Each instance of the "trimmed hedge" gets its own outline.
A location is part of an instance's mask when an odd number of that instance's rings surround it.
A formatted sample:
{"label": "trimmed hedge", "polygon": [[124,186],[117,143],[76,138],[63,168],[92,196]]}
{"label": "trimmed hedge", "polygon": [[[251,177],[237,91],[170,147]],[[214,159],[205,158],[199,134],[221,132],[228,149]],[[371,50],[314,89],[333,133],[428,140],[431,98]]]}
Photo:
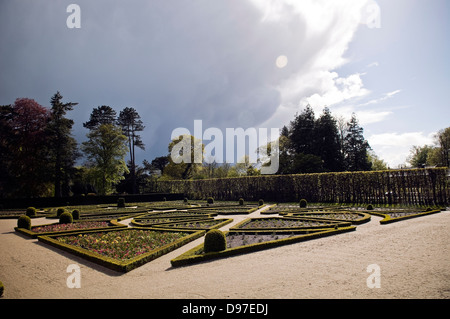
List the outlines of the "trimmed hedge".
{"label": "trimmed hedge", "polygon": [[168,193],[182,193],[190,197],[200,194],[205,197],[213,197],[217,200],[235,200],[241,197],[247,200],[257,200],[263,197],[266,201],[287,202],[298,202],[302,197],[309,202],[336,203],[396,204],[409,205],[448,205],[450,201],[450,189],[448,185],[448,168],[428,168],[424,169],[413,169],[355,172],[318,173],[308,174],[266,175],[215,179],[191,180],[175,180],[157,181],[157,191]]}
{"label": "trimmed hedge", "polygon": [[393,217],[388,214],[382,212],[370,211],[366,211],[370,214],[378,216],[384,217],[381,221],[380,219],[380,224],[386,224],[390,223],[404,220],[423,216],[438,213],[442,211],[440,210],[430,210],[432,211],[419,212],[416,214],[409,214],[404,216],[398,217]]}
{"label": "trimmed hedge", "polygon": [[332,228],[319,230],[315,232],[307,234],[302,234],[298,236],[294,236],[289,238],[281,239],[237,247],[223,250],[224,251],[216,252],[204,253],[204,243],[190,250],[171,260],[172,267],[176,267],[188,265],[194,263],[220,258],[228,257],[240,254],[248,253],[271,248],[283,245],[295,243],[334,235],[355,230],[357,226],[350,226],[336,229]]}

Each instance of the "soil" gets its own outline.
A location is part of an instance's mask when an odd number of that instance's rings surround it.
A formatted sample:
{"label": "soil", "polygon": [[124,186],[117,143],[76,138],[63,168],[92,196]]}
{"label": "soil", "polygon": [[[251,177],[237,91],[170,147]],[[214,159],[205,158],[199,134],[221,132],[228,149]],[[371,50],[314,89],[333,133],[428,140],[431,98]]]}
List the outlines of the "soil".
{"label": "soil", "polygon": [[[106,268],[29,238],[14,231],[17,221],[12,219],[0,219],[0,279],[5,288],[3,299],[44,298],[148,298],[152,299],[197,298],[216,298],[220,299],[241,298],[295,299],[304,298],[419,298],[433,298],[450,299],[450,211],[413,218],[390,224],[380,225],[382,217],[372,216],[371,221],[357,226],[356,231],[231,257],[175,268],[171,267],[170,260],[204,242],[201,238],[124,274]],[[80,266],[80,288],[69,288],[67,282],[73,264]],[[368,284],[374,264],[380,269],[380,288],[370,288]],[[257,211],[249,215],[233,215],[234,222],[220,229],[226,230],[248,217],[265,217]],[[32,219],[33,226],[49,222],[44,218]],[[131,219],[121,222],[127,224]]]}

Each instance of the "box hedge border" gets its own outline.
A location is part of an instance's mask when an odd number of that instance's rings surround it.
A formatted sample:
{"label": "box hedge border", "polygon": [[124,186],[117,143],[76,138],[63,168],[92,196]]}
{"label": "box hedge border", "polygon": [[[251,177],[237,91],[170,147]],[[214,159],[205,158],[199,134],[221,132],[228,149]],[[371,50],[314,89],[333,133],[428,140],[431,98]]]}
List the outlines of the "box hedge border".
{"label": "box hedge border", "polygon": [[378,216],[383,217],[385,218],[381,220],[380,219],[380,224],[386,224],[400,221],[404,220],[423,216],[438,213],[442,211],[440,210],[432,210],[430,211],[420,212],[416,214],[412,214],[399,217],[392,217],[388,214],[381,212],[371,211],[367,211],[369,214]]}
{"label": "box hedge border", "polygon": [[[356,230],[356,226],[349,226],[336,229],[332,228],[320,229],[310,229],[313,233],[299,235],[288,238],[269,241],[261,243],[257,243],[231,248],[229,248],[219,252],[214,252],[198,254],[198,252],[202,251],[204,244],[199,245],[171,260],[172,267],[186,266],[187,265],[204,261],[233,256],[241,254],[249,253],[272,248],[284,245],[291,244],[334,235]],[[303,230],[297,230],[289,231],[294,233],[297,231],[303,232],[308,231],[305,229]],[[276,233],[280,232],[271,230],[264,233]],[[236,232],[231,230],[224,234],[226,235]],[[240,231],[238,233],[255,233],[255,231],[244,232]]]}
{"label": "box hedge border", "polygon": [[[263,230],[275,230],[273,231],[281,230],[314,229],[318,229],[340,227],[347,227],[352,224],[349,222],[345,222],[333,220],[316,219],[308,218],[298,218],[276,217],[272,217],[268,218],[262,217],[263,218],[256,217],[258,218],[252,218],[246,219],[233,226],[230,230],[237,231],[248,230],[246,231]],[[298,221],[299,219],[304,220],[318,222],[316,221],[329,222],[328,224],[324,223],[324,225],[310,226],[285,227],[285,228],[278,227],[264,228],[239,228],[242,226],[254,220],[267,220],[269,219],[295,220]]]}
{"label": "box hedge border", "polygon": [[[34,239],[38,238],[39,236],[50,235],[60,235],[77,233],[81,231],[83,231],[83,229],[70,230],[65,231],[43,232],[34,232],[30,230],[23,228],[15,227],[14,230]],[[126,225],[121,224],[115,220],[109,220],[111,221],[106,221],[112,226],[84,229],[89,231],[93,230],[94,231],[105,230],[115,229],[113,230],[124,228],[128,228],[128,226]],[[33,227],[56,225],[60,223],[51,223],[53,224],[47,224],[31,226]],[[83,220],[82,220],[74,222],[74,223],[83,222]]]}
{"label": "box hedge border", "polygon": [[[184,231],[167,229],[153,229],[138,227],[131,228],[107,229],[92,231],[81,231],[77,233],[67,234],[37,236],[39,241],[75,255],[110,269],[121,272],[128,272],[149,262],[178,248],[204,235],[206,231],[190,230],[182,230]],[[59,242],[57,238],[63,236],[85,234],[102,232],[119,231],[127,230],[128,229],[142,230],[149,231],[180,232],[190,233],[190,234],[181,238],[176,241],[154,250],[130,259],[126,261],[122,261],[101,255],[83,248]]]}

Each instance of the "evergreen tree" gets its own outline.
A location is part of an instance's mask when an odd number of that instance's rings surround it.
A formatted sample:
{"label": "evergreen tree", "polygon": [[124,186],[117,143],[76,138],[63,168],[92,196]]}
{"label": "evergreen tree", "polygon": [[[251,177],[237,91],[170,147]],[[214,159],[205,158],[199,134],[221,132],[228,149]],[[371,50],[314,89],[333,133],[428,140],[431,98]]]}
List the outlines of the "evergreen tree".
{"label": "evergreen tree", "polygon": [[103,124],[115,124],[117,119],[116,118],[116,112],[109,106],[103,105],[96,108],[94,108],[90,116],[90,120],[84,123],[83,124],[84,127],[89,129],[90,130],[94,129]]}
{"label": "evergreen tree", "polygon": [[54,184],[55,197],[68,196],[70,190],[69,186],[70,176],[73,172],[73,168],[76,158],[80,156],[79,151],[78,153],[76,140],[71,135],[72,128],[74,121],[65,117],[67,112],[73,110],[73,106],[79,104],[70,102],[66,103],[61,102],[62,98],[61,94],[58,92],[51,97],[51,106],[50,119],[47,126],[49,137],[49,144],[52,167],[53,165],[52,173]]}
{"label": "evergreen tree", "polygon": [[135,109],[130,107],[126,107],[125,109],[120,112],[117,122],[120,127],[121,127],[124,134],[128,139],[128,146],[130,157],[130,171],[133,188],[133,193],[136,193],[136,175],[135,152],[135,146],[143,150],[145,149],[145,146],[137,132],[143,131],[145,127],[139,115]]}
{"label": "evergreen tree", "polygon": [[330,109],[325,108],[322,115],[317,119],[314,132],[315,132],[316,146],[318,154],[323,161],[324,170],[333,172],[342,171],[344,166],[340,140],[336,121],[331,114]]}
{"label": "evergreen tree", "polygon": [[305,109],[301,113],[296,115],[294,120],[290,124],[290,133],[289,137],[290,141],[290,145],[293,152],[297,154],[303,153],[304,154],[311,154],[316,155],[315,136],[315,117],[314,112],[310,105],[307,105]]}
{"label": "evergreen tree", "polygon": [[358,171],[371,170],[372,165],[368,158],[368,152],[370,149],[368,142],[364,139],[363,132],[363,128],[359,126],[358,121],[355,114],[352,114],[352,118],[347,124],[347,133],[344,140],[344,160],[347,170],[352,171]]}

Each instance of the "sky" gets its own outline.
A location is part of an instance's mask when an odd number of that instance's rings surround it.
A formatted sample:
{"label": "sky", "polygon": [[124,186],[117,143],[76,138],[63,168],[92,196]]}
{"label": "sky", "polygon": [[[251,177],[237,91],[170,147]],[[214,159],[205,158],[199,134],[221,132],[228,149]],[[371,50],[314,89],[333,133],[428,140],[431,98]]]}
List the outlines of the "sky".
{"label": "sky", "polygon": [[[64,102],[78,102],[77,106],[67,115],[75,121],[73,133],[79,144],[86,139],[87,130],[81,125],[88,120],[93,108],[108,104],[118,113],[126,107],[136,108],[146,126],[141,135],[146,149],[136,151],[137,163],[167,154],[172,131],[179,127],[193,131],[194,120],[202,120],[203,129],[216,128],[280,128],[287,124],[310,103],[317,117],[327,106],[333,115],[348,120],[355,114],[373,151],[393,169],[405,163],[412,145],[433,144],[435,132],[450,126],[449,97],[449,58],[450,2],[446,0],[339,0],[152,0],[148,1],[74,0],[67,1],[21,0],[0,0],[0,105],[11,104],[18,98],[30,98],[49,108],[52,94],[60,91]],[[79,10],[71,10],[70,4],[78,5]]]}

